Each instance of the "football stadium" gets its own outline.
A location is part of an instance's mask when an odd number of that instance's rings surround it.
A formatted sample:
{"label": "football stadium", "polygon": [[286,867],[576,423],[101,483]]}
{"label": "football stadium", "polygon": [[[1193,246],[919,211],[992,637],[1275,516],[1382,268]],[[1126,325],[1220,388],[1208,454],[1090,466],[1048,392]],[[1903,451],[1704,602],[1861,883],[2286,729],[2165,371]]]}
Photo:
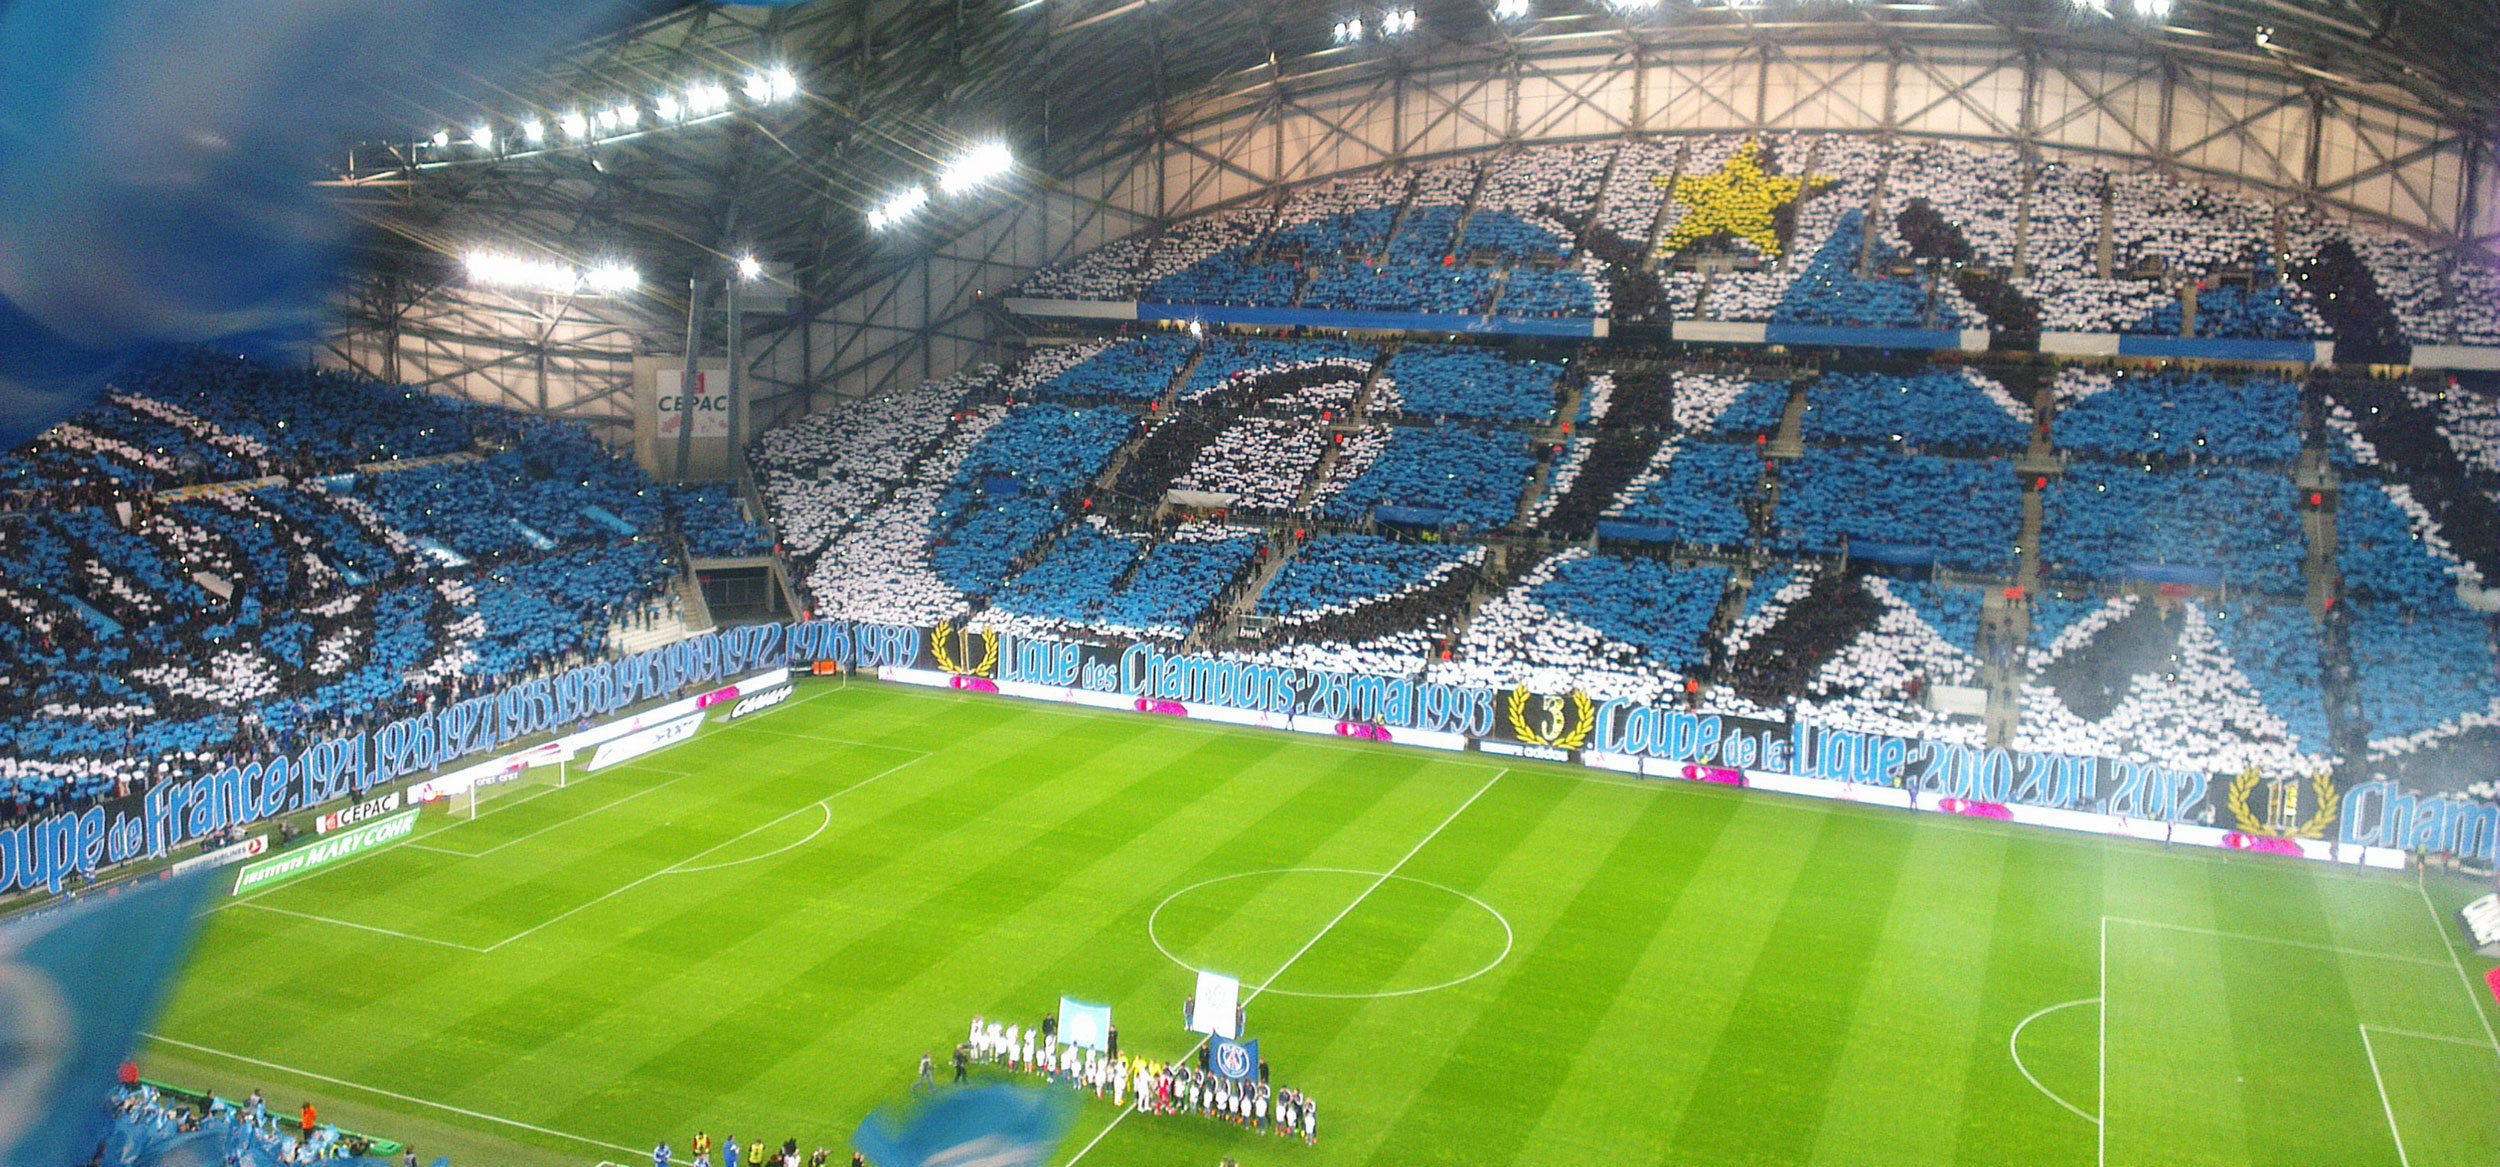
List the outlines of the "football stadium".
{"label": "football stadium", "polygon": [[0,7],[0,1167],[1509,1167],[2494,1167],[2500,1143],[2500,10],[2467,0],[895,0],[25,2]]}

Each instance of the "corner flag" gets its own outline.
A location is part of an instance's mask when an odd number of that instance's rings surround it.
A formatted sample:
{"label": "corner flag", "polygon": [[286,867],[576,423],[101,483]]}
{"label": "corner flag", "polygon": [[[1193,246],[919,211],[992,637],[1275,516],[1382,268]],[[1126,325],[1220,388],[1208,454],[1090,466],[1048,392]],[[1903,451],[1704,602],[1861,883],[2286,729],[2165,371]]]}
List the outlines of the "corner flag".
{"label": "corner flag", "polygon": [[51,1167],[84,1162],[96,1151],[108,1122],[106,1098],[115,1083],[115,1068],[131,1050],[137,1030],[153,1016],[194,932],[193,920],[213,873],[202,871],[72,905],[55,913],[0,926],[0,1167]]}
{"label": "corner flag", "polygon": [[880,1167],[1041,1167],[1051,1159],[1074,1117],[1075,1101],[1070,1093],[1011,1086],[982,1086],[948,1092],[924,1106],[899,1111],[889,1106],[871,1115],[854,1135],[855,1148]]}

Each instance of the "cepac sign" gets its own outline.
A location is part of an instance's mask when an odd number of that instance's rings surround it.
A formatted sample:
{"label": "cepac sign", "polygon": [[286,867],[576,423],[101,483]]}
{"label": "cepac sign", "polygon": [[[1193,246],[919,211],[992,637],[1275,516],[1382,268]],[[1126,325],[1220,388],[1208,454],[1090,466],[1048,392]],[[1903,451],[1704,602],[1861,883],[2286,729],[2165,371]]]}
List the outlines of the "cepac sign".
{"label": "cepac sign", "polygon": [[661,372],[656,403],[658,433],[662,438],[676,439],[690,416],[693,423],[692,436],[699,438],[725,438],[729,436],[727,378],[708,371],[688,373],[681,369]]}
{"label": "cepac sign", "polygon": [[316,834],[327,834],[398,810],[401,805],[401,793],[394,791],[381,797],[369,800],[341,810],[323,814],[316,821]]}

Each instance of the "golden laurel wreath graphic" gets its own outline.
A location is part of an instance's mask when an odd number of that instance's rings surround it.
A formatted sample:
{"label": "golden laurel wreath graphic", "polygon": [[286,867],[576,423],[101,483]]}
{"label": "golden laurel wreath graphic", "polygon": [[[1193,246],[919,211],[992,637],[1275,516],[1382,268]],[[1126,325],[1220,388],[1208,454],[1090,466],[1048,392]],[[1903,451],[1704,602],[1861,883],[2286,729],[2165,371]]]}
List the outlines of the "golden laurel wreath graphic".
{"label": "golden laurel wreath graphic", "polygon": [[983,641],[983,654],[978,664],[967,668],[956,659],[953,650],[959,629],[950,621],[941,621],[931,631],[931,653],[939,667],[948,673],[994,679],[1001,652],[999,634],[993,629],[983,629],[976,632],[965,631],[968,646],[968,637],[977,636]]}
{"label": "golden laurel wreath graphic", "polygon": [[[1532,725],[1528,716],[1528,705],[1533,696],[1525,687],[1517,687],[1510,696],[1507,709],[1509,721],[1515,736],[1521,743],[1570,750],[1580,749],[1592,734],[1594,726],[1594,701],[1583,691],[1574,688],[1568,695],[1574,706],[1569,728],[1549,733]],[[1548,696],[1549,708],[1558,708],[1563,697]]]}
{"label": "golden laurel wreath graphic", "polygon": [[2324,839],[2340,813],[2340,792],[2334,788],[2330,774],[2322,772],[2314,776],[2312,783],[2317,808],[2308,820],[2288,831],[2279,831],[2267,825],[2251,810],[2248,799],[2263,779],[2258,770],[2252,766],[2231,782],[2226,794],[2226,803],[2243,833],[2257,836],[2302,839]]}

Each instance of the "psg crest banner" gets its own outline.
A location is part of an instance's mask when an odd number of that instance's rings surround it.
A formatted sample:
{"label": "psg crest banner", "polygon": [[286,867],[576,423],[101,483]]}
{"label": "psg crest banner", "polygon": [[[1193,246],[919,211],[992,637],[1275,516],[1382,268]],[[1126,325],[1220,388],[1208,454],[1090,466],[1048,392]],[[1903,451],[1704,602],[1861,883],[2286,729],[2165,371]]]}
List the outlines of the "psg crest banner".
{"label": "psg crest banner", "polygon": [[1258,1040],[1238,1041],[1229,1038],[1217,1037],[1212,1039],[1208,1064],[1211,1070],[1221,1078],[1246,1082],[1256,1079],[1260,1062]]}

